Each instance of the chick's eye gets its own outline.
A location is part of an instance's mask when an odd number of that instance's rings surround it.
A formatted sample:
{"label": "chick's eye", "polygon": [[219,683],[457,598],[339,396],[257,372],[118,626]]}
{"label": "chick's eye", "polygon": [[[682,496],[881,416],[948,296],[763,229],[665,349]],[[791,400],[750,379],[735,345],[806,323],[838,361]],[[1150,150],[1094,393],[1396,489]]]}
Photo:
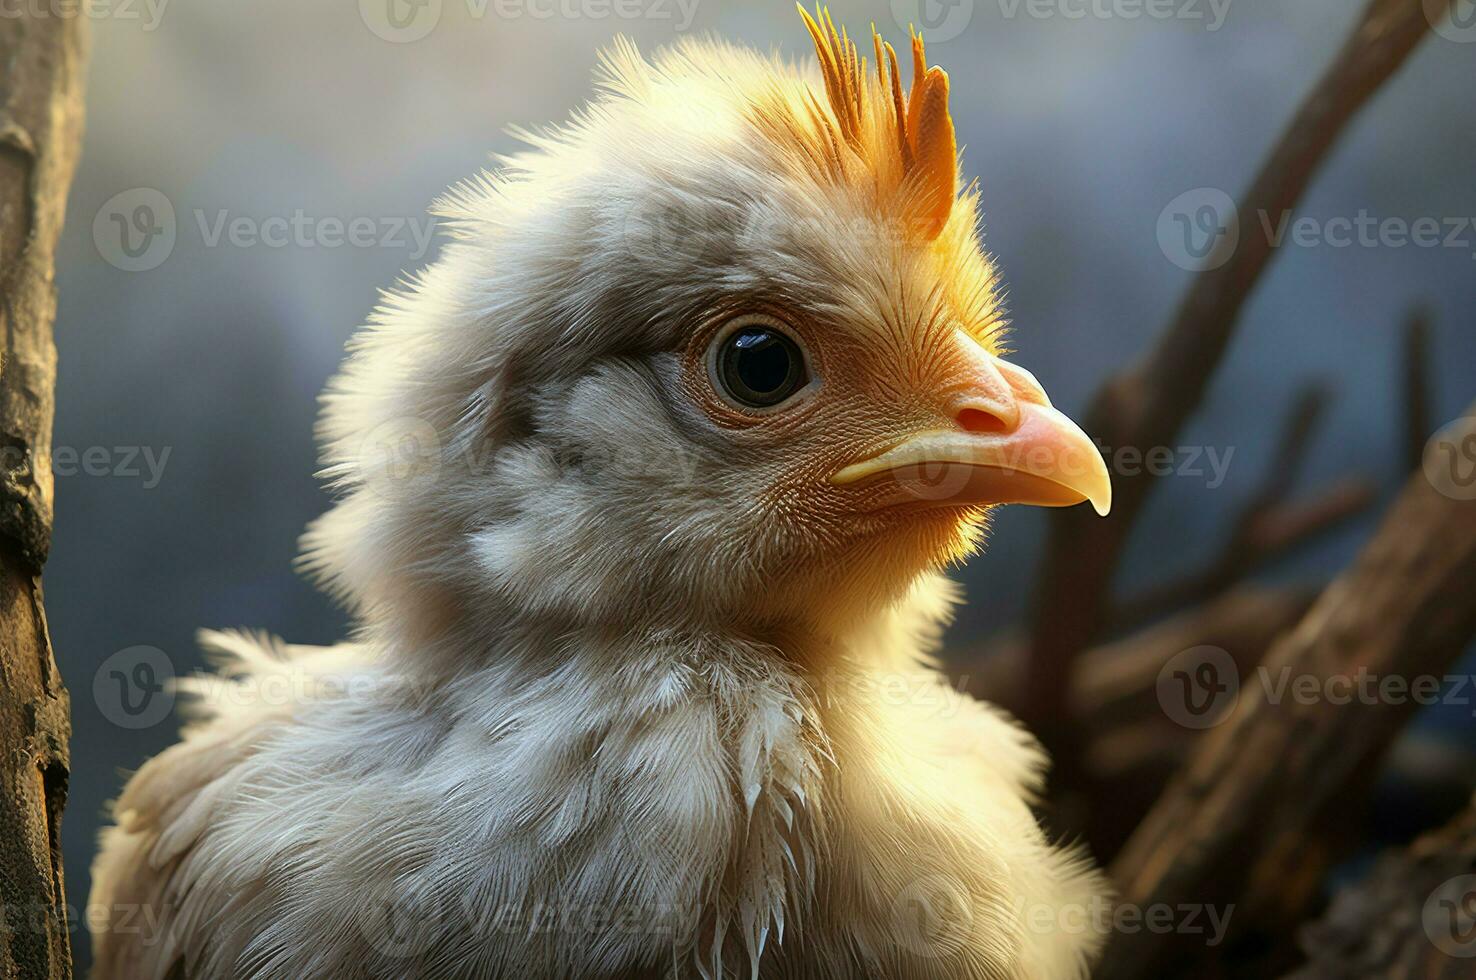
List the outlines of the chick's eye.
{"label": "chick's eye", "polygon": [[807,385],[809,378],[804,356],[797,343],[782,330],[759,324],[736,329],[720,343],[715,364],[716,379],[728,397],[744,407],[767,408],[784,402]]}

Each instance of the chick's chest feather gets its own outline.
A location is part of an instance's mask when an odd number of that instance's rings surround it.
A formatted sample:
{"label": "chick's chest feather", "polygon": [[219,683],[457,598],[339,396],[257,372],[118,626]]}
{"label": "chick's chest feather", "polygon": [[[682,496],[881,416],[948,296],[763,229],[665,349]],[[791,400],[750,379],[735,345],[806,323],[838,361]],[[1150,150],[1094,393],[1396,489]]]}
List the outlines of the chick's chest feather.
{"label": "chick's chest feather", "polygon": [[[748,638],[671,630],[622,641],[593,636],[521,637],[484,666],[428,691],[402,668],[362,649],[278,657],[238,637],[219,640],[238,666],[235,697],[214,692],[215,712],[174,749],[145,766],[125,800],[125,832],[148,844],[129,852],[159,868],[139,879],[168,882],[154,898],[177,911],[166,952],[210,976],[601,976],[643,964],[682,977],[745,975],[756,962],[763,977],[990,977],[995,965],[1057,955],[1031,946],[1011,904],[1023,896],[1045,904],[1094,883],[1070,858],[1053,859],[1021,799],[1036,788],[1041,760],[1028,735],[949,686],[917,657],[941,598],[919,592],[911,609],[887,615],[854,643],[782,656]],[[898,944],[897,928],[923,890],[955,902],[968,933]],[[252,702],[274,674],[316,694],[313,701],[287,714]],[[104,863],[103,876],[130,870]]]}

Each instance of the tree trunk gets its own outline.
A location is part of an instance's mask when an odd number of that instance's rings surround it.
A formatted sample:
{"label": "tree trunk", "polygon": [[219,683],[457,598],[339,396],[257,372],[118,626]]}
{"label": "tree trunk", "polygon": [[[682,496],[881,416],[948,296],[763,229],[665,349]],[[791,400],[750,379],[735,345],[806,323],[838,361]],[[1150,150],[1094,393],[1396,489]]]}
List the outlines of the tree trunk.
{"label": "tree trunk", "polygon": [[0,749],[0,979],[46,980],[71,976],[69,929],[63,886],[59,825],[68,783],[69,702],[52,653],[42,602],[40,571],[48,551],[52,518],[51,438],[55,368],[53,261],[68,189],[78,155],[82,117],[85,25],[81,14],[44,6],[0,17],[0,326],[5,340],[0,355]]}

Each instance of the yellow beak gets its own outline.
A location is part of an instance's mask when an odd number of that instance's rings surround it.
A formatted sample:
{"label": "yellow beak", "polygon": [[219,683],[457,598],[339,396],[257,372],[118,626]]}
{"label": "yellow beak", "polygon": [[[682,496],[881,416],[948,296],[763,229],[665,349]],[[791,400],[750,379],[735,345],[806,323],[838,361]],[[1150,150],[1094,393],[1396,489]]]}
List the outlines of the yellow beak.
{"label": "yellow beak", "polygon": [[969,338],[966,342],[971,362],[970,381],[950,402],[954,425],[914,433],[875,456],[850,463],[832,475],[831,483],[844,486],[873,478],[894,480],[890,501],[958,505],[1020,503],[1044,506],[1069,506],[1088,500],[1100,516],[1110,511],[1112,491],[1109,474],[1101,453],[1082,429],[1054,408],[1030,372],[988,354]]}

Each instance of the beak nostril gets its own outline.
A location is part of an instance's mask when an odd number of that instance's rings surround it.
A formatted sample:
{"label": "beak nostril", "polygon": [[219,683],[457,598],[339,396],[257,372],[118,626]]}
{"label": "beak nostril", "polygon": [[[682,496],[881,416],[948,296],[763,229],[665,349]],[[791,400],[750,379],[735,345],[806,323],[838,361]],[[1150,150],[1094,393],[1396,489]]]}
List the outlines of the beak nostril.
{"label": "beak nostril", "polygon": [[1013,427],[997,415],[977,408],[964,408],[957,413],[956,422],[965,431],[977,433],[1002,433],[1010,431]]}

